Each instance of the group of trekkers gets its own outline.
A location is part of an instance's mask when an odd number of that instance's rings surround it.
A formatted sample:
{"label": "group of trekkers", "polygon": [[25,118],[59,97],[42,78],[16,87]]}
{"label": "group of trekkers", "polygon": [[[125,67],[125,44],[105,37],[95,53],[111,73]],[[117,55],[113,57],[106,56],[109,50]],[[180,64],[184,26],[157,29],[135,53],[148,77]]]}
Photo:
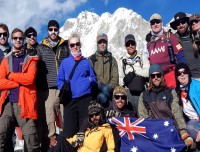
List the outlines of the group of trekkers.
{"label": "group of trekkers", "polygon": [[[24,140],[24,151],[33,152],[77,151],[81,152],[112,151],[119,151],[120,147],[118,133],[115,127],[108,123],[107,119],[113,117],[138,117],[158,119],[170,119],[174,120],[175,127],[180,132],[180,138],[186,143],[186,150],[191,151],[196,151],[200,150],[200,95],[198,94],[200,91],[200,14],[194,14],[189,16],[185,13],[179,12],[175,14],[174,19],[170,24],[171,27],[176,33],[164,30],[162,17],[158,14],[153,14],[150,18],[150,24],[151,30],[146,36],[147,45],[146,50],[141,51],[136,49],[137,41],[133,33],[128,34],[124,39],[124,47],[127,51],[127,56],[123,56],[117,61],[108,50],[108,44],[109,40],[107,34],[103,33],[97,33],[96,41],[97,43],[97,49],[95,53],[88,57],[82,56],[80,36],[74,32],[66,41],[59,36],[59,23],[55,20],[49,20],[47,27],[48,36],[41,41],[40,45],[37,41],[37,31],[32,27],[27,28],[24,33],[20,28],[15,28],[10,35],[8,26],[2,23],[0,25],[0,122],[0,152],[14,151],[13,142],[13,134],[16,133],[17,140]],[[9,35],[11,39],[12,46],[8,43]],[[27,43],[24,44],[25,39]]]}

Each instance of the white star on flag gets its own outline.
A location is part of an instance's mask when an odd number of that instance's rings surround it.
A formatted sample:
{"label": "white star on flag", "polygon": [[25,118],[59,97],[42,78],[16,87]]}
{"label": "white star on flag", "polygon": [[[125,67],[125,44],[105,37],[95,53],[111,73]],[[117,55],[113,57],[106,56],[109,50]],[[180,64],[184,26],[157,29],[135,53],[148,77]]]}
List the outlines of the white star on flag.
{"label": "white star on flag", "polygon": [[173,146],[170,150],[172,151],[170,152],[176,152],[176,150]]}
{"label": "white star on flag", "polygon": [[133,148],[131,148],[131,152],[137,152],[138,148],[133,146]]}
{"label": "white star on flag", "polygon": [[155,139],[159,138],[158,137],[158,134],[154,134],[153,137]]}
{"label": "white star on flag", "polygon": [[164,124],[165,127],[169,126],[169,122],[167,121],[165,121]]}

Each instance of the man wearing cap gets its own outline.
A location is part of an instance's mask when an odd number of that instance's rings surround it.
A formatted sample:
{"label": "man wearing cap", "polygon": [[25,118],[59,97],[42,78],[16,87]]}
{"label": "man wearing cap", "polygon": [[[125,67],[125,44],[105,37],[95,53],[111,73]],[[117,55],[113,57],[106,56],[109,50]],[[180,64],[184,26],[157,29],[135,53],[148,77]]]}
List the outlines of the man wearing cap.
{"label": "man wearing cap", "polygon": [[150,22],[151,30],[148,45],[147,43],[147,47],[149,54],[150,64],[159,64],[164,72],[164,76],[166,81],[167,86],[171,88],[175,88],[176,84],[175,83],[174,70],[176,62],[185,62],[184,52],[182,47],[178,41],[175,35],[170,32],[165,32],[163,28],[162,27],[163,24],[161,16],[158,14],[153,14],[150,18]]}
{"label": "man wearing cap", "polygon": [[[140,93],[144,90],[144,88],[145,78],[148,78],[148,71],[150,66],[148,58],[143,54],[140,52],[136,50],[137,43],[136,43],[134,35],[130,34],[127,34],[125,38],[125,47],[127,51],[127,56],[123,58],[122,59],[119,63],[121,63],[119,65],[123,72],[120,73],[120,85],[122,85],[126,86],[129,100],[129,102],[132,104],[128,106],[132,110],[137,113],[138,107],[138,102]],[[133,79],[138,79],[139,77],[144,81],[140,81],[144,83],[141,83],[137,84],[133,82],[134,83],[131,83]]]}
{"label": "man wearing cap", "polygon": [[152,64],[149,69],[149,78],[150,76],[149,82],[149,86],[140,96],[138,109],[139,115],[139,117],[147,118],[160,119],[164,119],[168,118],[174,120],[176,128],[176,129],[180,131],[180,133],[182,140],[184,140],[185,144],[189,147],[193,145],[193,141],[191,137],[189,135],[186,130],[186,124],[183,117],[182,112],[179,105],[179,100],[177,95],[174,89],[173,90],[167,87],[164,78],[163,74],[164,74],[162,69],[161,69],[160,65],[156,64]]}
{"label": "man wearing cap", "polygon": [[[55,20],[50,20],[48,23],[48,37],[43,40],[42,43],[38,45],[37,50],[38,55],[40,59],[38,63],[38,74],[36,82],[41,85],[36,86],[38,90],[39,110],[39,115],[40,115],[39,119],[41,131],[40,135],[46,137],[46,130],[44,125],[45,125],[44,121],[46,121],[48,128],[48,137],[54,136],[55,132],[55,123],[56,117],[59,112],[60,107],[58,94],[59,96],[59,91],[56,84],[56,79],[58,72],[59,67],[61,62],[64,58],[68,57],[69,53],[68,44],[60,37],[59,36],[59,25],[57,21]],[[48,140],[44,139],[43,138],[42,142],[46,142]],[[63,114],[63,108],[60,113]],[[48,143],[44,144],[46,145],[48,149]],[[44,146],[44,151],[48,151],[46,150]]]}
{"label": "man wearing cap", "polygon": [[98,84],[98,88],[97,92],[99,92],[97,98],[103,105],[107,104],[109,99],[112,95],[112,92],[115,87],[118,86],[119,82],[118,66],[116,60],[108,50],[108,38],[106,34],[102,33],[97,35],[97,50],[94,54],[89,57],[89,59],[92,65],[97,78]]}
{"label": "man wearing cap", "polygon": [[200,58],[199,54],[195,48],[193,48],[193,41],[190,34],[189,23],[189,17],[187,17],[186,13],[181,12],[177,12],[174,17],[174,21],[170,23],[171,28],[175,30],[177,30],[176,35],[176,36],[181,44],[183,48],[186,60],[186,62],[188,65],[191,71],[192,75],[193,78],[200,79]]}
{"label": "man wearing cap", "polygon": [[192,14],[194,15],[190,16],[189,20],[190,20],[189,22],[192,34],[191,36],[192,36],[193,45],[193,49],[195,54],[199,54],[200,50],[200,14]]}
{"label": "man wearing cap", "polygon": [[24,47],[27,53],[32,56],[33,55],[37,55],[36,48],[38,45],[37,38],[37,34],[36,30],[32,27],[30,27],[26,29],[24,34],[26,38],[26,42],[28,43],[24,44]]}
{"label": "man wearing cap", "polygon": [[102,106],[97,102],[95,101],[91,101],[89,107],[88,105],[88,110],[87,127],[83,132],[79,132],[72,138],[68,138],[66,143],[66,140],[65,143],[62,141],[60,136],[55,136],[51,139],[50,146],[51,148],[49,152],[56,152],[54,151],[65,152],[60,150],[62,149],[61,144],[65,145],[66,148],[65,151],[69,150],[67,151],[75,152],[72,147],[73,146],[74,148],[78,148],[77,152],[97,152],[102,150],[103,142],[106,141],[106,151],[110,152],[114,152],[116,147],[115,146],[112,129],[110,125],[110,124],[107,123],[106,124]]}

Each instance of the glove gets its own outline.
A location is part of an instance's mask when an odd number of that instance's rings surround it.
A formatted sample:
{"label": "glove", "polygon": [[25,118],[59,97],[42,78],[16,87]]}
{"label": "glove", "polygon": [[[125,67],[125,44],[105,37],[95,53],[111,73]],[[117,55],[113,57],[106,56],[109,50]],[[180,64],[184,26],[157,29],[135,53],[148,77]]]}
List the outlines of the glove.
{"label": "glove", "polygon": [[113,117],[118,117],[122,114],[120,112],[113,110],[110,110],[106,111],[106,112],[105,116],[106,114],[106,118]]}
{"label": "glove", "polygon": [[72,142],[72,146],[74,147],[78,147],[76,146],[81,147],[83,144],[85,135],[84,132],[79,132],[77,133],[77,137],[75,141],[76,142]]}
{"label": "glove", "polygon": [[125,76],[123,80],[125,84],[129,84],[127,83],[131,82],[132,79],[136,76],[134,71],[132,72],[130,72],[126,75]]}
{"label": "glove", "polygon": [[105,94],[101,93],[99,93],[97,97],[97,99],[101,104],[105,104],[108,100],[108,98]]}
{"label": "glove", "polygon": [[100,91],[101,92],[107,96],[107,97],[111,97],[112,96],[113,88],[108,85],[101,82],[98,84],[98,88]]}
{"label": "glove", "polygon": [[186,130],[181,130],[180,132],[181,138],[185,143],[190,150],[190,147],[192,147],[194,141],[193,140],[187,132]]}

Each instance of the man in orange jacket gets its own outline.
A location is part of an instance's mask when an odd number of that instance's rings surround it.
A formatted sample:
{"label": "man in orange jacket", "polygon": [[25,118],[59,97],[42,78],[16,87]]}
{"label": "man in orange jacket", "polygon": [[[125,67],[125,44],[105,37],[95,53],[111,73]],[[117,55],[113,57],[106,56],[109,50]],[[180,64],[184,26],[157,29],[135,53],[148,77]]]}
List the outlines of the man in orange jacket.
{"label": "man in orange jacket", "polygon": [[35,121],[37,118],[37,110],[36,91],[36,87],[34,83],[35,78],[37,70],[36,63],[37,65],[38,57],[36,56],[32,56],[26,55],[23,49],[23,41],[24,43],[23,31],[17,28],[15,28],[12,32],[11,36],[13,45],[11,52],[3,59],[0,68],[1,73],[0,74],[0,90],[2,90],[0,97],[0,151],[3,152],[5,151],[5,145],[7,138],[13,134],[16,122],[22,130],[22,133],[29,152],[35,151],[39,151],[39,145],[37,131]]}

